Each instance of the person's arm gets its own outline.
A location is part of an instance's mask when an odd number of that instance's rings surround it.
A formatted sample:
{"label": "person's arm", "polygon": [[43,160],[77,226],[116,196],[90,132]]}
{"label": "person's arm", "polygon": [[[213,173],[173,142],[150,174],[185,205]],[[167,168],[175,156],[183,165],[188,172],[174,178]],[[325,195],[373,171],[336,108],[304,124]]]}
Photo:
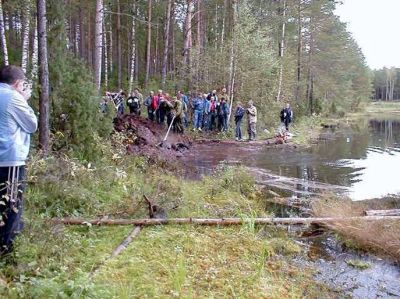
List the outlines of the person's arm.
{"label": "person's arm", "polygon": [[28,104],[28,103],[22,96],[18,96],[13,99],[10,104],[8,110],[10,114],[22,129],[27,133],[34,133],[37,129],[38,125],[37,118],[32,108]]}

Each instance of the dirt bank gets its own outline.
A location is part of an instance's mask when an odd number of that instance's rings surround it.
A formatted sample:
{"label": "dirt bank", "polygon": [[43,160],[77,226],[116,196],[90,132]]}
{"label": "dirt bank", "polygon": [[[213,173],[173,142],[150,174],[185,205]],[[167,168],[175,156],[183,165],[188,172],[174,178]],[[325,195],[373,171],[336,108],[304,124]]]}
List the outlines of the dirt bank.
{"label": "dirt bank", "polygon": [[160,125],[147,119],[133,115],[125,115],[114,120],[114,127],[117,132],[122,132],[124,135],[124,144],[126,144],[128,154],[133,154],[146,156],[152,159],[163,160],[170,160],[181,156],[185,152],[189,150],[192,144],[192,139],[186,135],[176,134],[171,130],[166,141],[162,142],[166,134],[168,129],[166,125]]}

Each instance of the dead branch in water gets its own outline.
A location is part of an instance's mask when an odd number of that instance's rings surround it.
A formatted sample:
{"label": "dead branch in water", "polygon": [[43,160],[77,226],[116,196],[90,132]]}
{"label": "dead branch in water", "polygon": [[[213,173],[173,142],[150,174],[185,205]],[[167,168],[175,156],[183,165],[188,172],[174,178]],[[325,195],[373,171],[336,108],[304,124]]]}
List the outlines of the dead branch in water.
{"label": "dead branch in water", "polygon": [[102,219],[88,220],[76,218],[61,218],[52,219],[51,222],[56,224],[73,225],[131,225],[142,226],[165,225],[182,225],[187,224],[215,226],[223,226],[242,225],[250,222],[255,224],[274,225],[290,225],[299,224],[303,225],[312,224],[327,224],[348,222],[357,221],[385,221],[389,220],[398,221],[400,220],[400,216],[356,216],[354,217],[333,217],[311,218],[210,218],[206,219],[202,218],[182,218],[160,219]]}

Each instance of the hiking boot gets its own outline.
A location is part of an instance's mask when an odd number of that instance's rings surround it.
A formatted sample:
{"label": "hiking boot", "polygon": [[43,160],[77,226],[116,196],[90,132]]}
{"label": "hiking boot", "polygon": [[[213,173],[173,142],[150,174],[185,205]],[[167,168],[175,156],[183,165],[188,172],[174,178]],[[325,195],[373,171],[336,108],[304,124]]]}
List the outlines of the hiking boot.
{"label": "hiking boot", "polygon": [[202,131],[202,129],[200,128],[197,130]]}

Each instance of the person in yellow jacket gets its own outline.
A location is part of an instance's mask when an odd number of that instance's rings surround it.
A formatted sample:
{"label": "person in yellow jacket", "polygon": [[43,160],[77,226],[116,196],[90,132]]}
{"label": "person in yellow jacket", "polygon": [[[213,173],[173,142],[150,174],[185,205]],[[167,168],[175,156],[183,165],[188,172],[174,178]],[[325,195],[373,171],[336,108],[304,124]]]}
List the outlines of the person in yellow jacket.
{"label": "person in yellow jacket", "polygon": [[248,107],[246,111],[248,120],[248,127],[249,141],[255,140],[256,138],[256,133],[257,113],[257,109],[254,105],[252,100],[251,99],[248,103]]}

